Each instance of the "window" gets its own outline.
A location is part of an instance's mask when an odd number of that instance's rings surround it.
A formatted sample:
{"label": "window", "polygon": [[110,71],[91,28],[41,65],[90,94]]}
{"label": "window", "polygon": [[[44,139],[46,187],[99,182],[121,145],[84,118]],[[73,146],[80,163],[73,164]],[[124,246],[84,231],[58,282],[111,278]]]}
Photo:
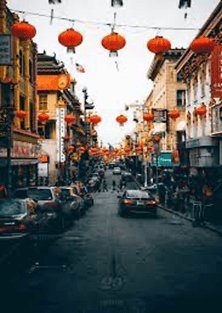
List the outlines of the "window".
{"label": "window", "polygon": [[19,55],[19,61],[20,71],[20,75],[22,75],[23,77],[24,73],[24,61],[23,52],[24,51],[20,50]]}
{"label": "window", "polygon": [[33,74],[33,63],[30,59],[29,61],[29,79],[30,83],[33,83],[34,80],[33,77],[34,79]]}
{"label": "window", "polygon": [[185,90],[177,90],[177,108],[180,109],[185,106],[186,103],[185,98]]}
{"label": "window", "polygon": [[183,80],[182,73],[180,72],[181,73],[177,74],[176,78],[177,80],[177,82],[182,82]]}
{"label": "window", "polygon": [[47,94],[40,94],[39,97],[39,110],[46,110],[48,109],[47,102],[48,98],[47,100]]}
{"label": "window", "polygon": [[[25,110],[24,104],[25,100],[24,96],[21,95],[20,98],[20,110]],[[25,119],[23,119],[25,118],[21,119],[20,124],[21,129],[25,129]]]}

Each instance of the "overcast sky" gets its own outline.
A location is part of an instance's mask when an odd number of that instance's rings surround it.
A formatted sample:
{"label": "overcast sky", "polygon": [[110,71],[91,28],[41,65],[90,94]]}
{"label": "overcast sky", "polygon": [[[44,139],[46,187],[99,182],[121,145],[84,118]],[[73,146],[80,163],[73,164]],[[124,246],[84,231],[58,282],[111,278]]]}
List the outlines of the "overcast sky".
{"label": "overcast sky", "polygon": [[[164,36],[171,41],[172,48],[186,48],[190,43],[216,6],[221,1],[215,0],[192,0],[192,7],[187,9],[178,9],[179,0],[123,0],[124,6],[119,8],[111,8],[111,0],[62,0],[61,4],[48,4],[48,0],[8,0],[8,7],[13,10],[18,10],[49,15],[54,8],[54,16],[68,18],[76,22],[53,19],[50,25],[50,18],[44,17],[38,17],[31,14],[19,14],[20,18],[25,19],[36,27],[37,34],[34,40],[37,44],[39,53],[45,51],[50,55],[56,52],[57,59],[64,62],[66,67],[77,81],[76,90],[78,97],[82,100],[82,88],[87,86],[89,96],[95,102],[96,113],[102,117],[102,121],[98,127],[98,134],[104,145],[108,143],[115,145],[119,143],[124,135],[132,132],[135,127],[132,117],[132,110],[125,112],[125,105],[137,102],[143,103],[152,89],[152,84],[146,77],[149,67],[154,57],[153,53],[149,52],[146,46],[148,40],[158,35]],[[104,49],[101,45],[101,39],[110,33],[112,29],[105,23],[112,23],[114,18],[114,12],[117,13],[116,23],[133,26],[146,26],[146,28],[116,26],[115,31],[126,38],[126,46],[119,53],[118,58],[109,58],[109,51]],[[58,34],[72,26],[84,36],[83,44],[76,48],[76,54],[67,54],[66,49],[58,43]],[[129,118],[124,127],[120,127],[114,119],[120,114],[124,114]],[[76,73],[75,65],[76,61],[85,68],[86,74]],[[196,30],[172,30],[177,27],[182,28],[196,28]],[[149,28],[158,26],[159,30]],[[189,16],[184,19],[185,11]],[[97,22],[102,24],[91,23]],[[116,61],[118,65],[117,70]]]}

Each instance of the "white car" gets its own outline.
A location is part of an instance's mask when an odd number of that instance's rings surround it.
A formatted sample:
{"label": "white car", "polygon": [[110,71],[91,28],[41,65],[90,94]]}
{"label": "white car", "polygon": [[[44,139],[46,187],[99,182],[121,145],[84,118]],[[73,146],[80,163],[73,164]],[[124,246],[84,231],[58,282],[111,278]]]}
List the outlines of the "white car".
{"label": "white car", "polygon": [[113,170],[113,174],[116,175],[120,175],[121,173],[121,168],[119,167],[115,167]]}

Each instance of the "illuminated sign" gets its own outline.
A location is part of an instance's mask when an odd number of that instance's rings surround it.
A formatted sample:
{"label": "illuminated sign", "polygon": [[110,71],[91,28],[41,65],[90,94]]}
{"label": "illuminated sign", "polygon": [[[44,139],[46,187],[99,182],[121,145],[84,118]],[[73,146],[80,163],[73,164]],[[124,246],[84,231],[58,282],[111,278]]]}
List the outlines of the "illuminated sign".
{"label": "illuminated sign", "polygon": [[56,90],[56,91],[65,89],[69,88],[70,84],[70,75],[68,74],[63,74],[59,75],[38,75],[37,78],[37,89],[40,90]]}

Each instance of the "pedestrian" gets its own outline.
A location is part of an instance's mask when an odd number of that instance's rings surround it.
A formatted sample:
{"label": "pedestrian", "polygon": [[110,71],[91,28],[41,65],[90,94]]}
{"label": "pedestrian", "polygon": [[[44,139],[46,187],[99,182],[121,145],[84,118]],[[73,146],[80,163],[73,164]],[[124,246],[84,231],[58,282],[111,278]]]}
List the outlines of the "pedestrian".
{"label": "pedestrian", "polygon": [[123,182],[122,179],[120,179],[119,184],[119,190],[122,191],[123,186]]}
{"label": "pedestrian", "polygon": [[107,186],[106,180],[104,178],[103,183],[103,192],[108,191]]}
{"label": "pedestrian", "polygon": [[112,190],[115,191],[116,189],[116,181],[114,179],[112,182]]}

